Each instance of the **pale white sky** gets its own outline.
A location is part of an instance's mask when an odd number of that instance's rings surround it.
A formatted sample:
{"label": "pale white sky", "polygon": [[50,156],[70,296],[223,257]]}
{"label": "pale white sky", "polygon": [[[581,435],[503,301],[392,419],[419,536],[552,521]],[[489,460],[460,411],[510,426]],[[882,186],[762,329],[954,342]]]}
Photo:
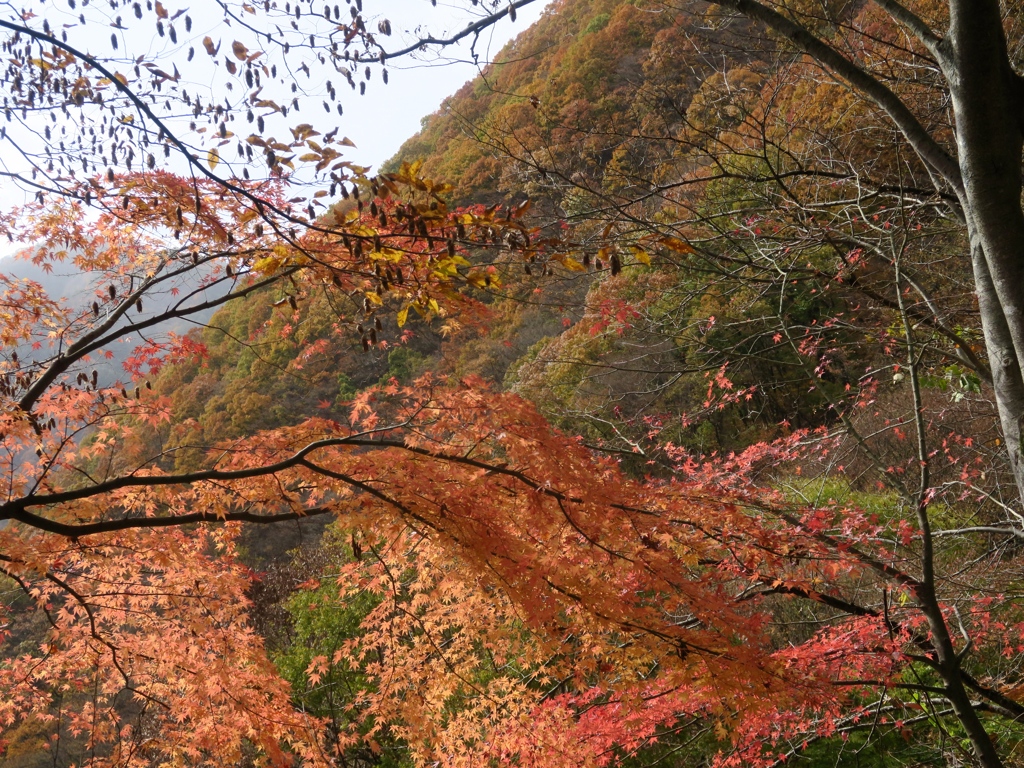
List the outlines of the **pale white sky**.
{"label": "pale white sky", "polygon": [[[520,10],[514,23],[507,16],[480,34],[475,46],[480,65],[471,62],[470,38],[439,53],[424,53],[387,62],[389,84],[382,83],[380,66],[375,66],[364,96],[335,77],[338,99],[345,115],[317,113],[319,97],[306,104],[313,113],[306,117],[324,132],[334,125],[357,146],[346,150],[344,159],[376,169],[420,128],[420,121],[469,80],[510,40],[542,16],[548,0],[538,0]],[[134,61],[149,61],[170,71],[180,67],[182,87],[209,100],[238,99],[222,67],[206,55],[202,41],[206,35],[229,51],[233,40],[246,32],[237,25],[225,26],[220,5],[212,0],[162,0],[172,20],[186,13],[193,19],[190,33],[182,34],[183,19],[178,21],[178,37],[174,43],[150,30],[152,13],[137,22],[130,12],[131,5],[112,10],[105,2],[81,0],[77,3],[53,3],[45,12],[53,29],[63,29],[71,46],[102,56],[113,56],[111,67],[130,76]],[[393,34],[385,40],[389,50],[400,49],[426,32],[440,38],[463,29],[480,15],[483,4],[474,5],[468,0],[417,0],[362,0],[363,16],[369,29],[376,29],[379,19],[388,18]],[[41,123],[30,120],[23,125],[7,124],[10,138],[38,148]],[[33,193],[0,181],[0,205],[4,208],[22,204]],[[334,70],[308,59],[314,76],[308,85],[314,93]],[[287,137],[289,120],[268,114],[265,133]],[[24,159],[7,152],[0,165],[24,173]],[[278,84],[270,82],[262,97],[288,102],[292,94],[274,91]],[[197,50],[193,61],[187,64],[183,53],[191,46]],[[180,116],[173,130],[187,127],[189,116]],[[109,30],[120,37],[116,52],[111,46]],[[195,139],[205,143],[216,139],[212,132]],[[237,158],[224,158],[238,174]],[[243,132],[255,129],[243,123],[232,129]],[[6,243],[0,244],[0,256],[13,250]],[[78,14],[84,11],[87,24],[81,24]]]}
{"label": "pale white sky", "polygon": [[[452,94],[477,74],[477,68],[469,60],[469,43],[447,52],[451,64],[428,59],[420,62],[408,59],[398,64],[389,64],[389,84],[385,87],[376,76],[364,97],[346,89],[341,97],[345,111],[341,124],[342,131],[357,144],[357,149],[352,151],[352,160],[376,166],[393,156],[403,142],[419,130],[421,118],[437,110],[444,98]],[[436,25],[439,19],[450,18],[446,25],[451,29],[460,29],[473,18],[453,6],[440,2],[434,9],[428,0],[365,0],[364,7],[370,16],[378,10],[391,20],[394,28],[393,37],[411,37],[417,23]],[[515,24],[504,18],[498,25],[482,35],[476,47],[481,64],[498,53],[505,43],[526,29],[539,18],[547,4],[546,0],[539,1],[519,11]]]}

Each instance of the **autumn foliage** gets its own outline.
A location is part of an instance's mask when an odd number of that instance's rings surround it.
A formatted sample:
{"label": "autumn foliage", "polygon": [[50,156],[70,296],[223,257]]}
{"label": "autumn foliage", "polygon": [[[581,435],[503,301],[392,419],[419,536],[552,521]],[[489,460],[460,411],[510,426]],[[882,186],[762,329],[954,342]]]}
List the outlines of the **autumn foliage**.
{"label": "autumn foliage", "polygon": [[[167,478],[157,469],[125,477],[80,499],[47,504],[46,524],[11,523],[4,530],[5,573],[22,585],[51,625],[44,646],[5,663],[5,717],[12,726],[27,716],[49,717],[55,695],[84,702],[71,721],[103,763],[142,765],[167,758],[196,765],[233,759],[247,742],[272,760],[299,754],[312,764],[325,760],[319,721],[295,712],[245,618],[245,575],[233,561],[237,524],[185,531],[181,521],[333,514],[353,532],[354,557],[336,576],[342,600],[374,596],[358,632],[331,656],[313,657],[306,672],[312,686],[335,665],[358,665],[371,683],[353,702],[349,729],[337,735],[333,748],[390,737],[403,739],[417,763],[476,764],[488,758],[533,765],[599,765],[647,744],[683,720],[715,721],[732,743],[717,759],[722,765],[771,763],[780,754],[764,744],[829,736],[860,717],[879,716],[871,691],[903,684],[906,666],[928,657],[931,640],[920,602],[922,585],[886,541],[914,541],[914,527],[884,524],[848,506],[806,508],[749,486],[744,477],[763,462],[794,461],[802,454],[796,439],[702,466],[685,459],[675,480],[628,480],[614,461],[597,459],[576,441],[553,431],[523,399],[488,391],[480,381],[424,381],[408,389],[369,390],[354,402],[349,424],[319,420],[216,446],[217,460],[191,478]],[[976,645],[1015,654],[1022,620],[1015,610],[976,605],[958,615]],[[779,644],[772,616],[781,595],[833,612],[835,619],[796,645]],[[887,595],[884,612],[862,606],[846,591],[855,584]],[[998,589],[1000,574],[984,567],[974,575]],[[915,716],[910,700],[887,716],[897,720]]]}
{"label": "autumn foliage", "polygon": [[[342,156],[351,144],[339,130],[296,118],[309,103],[340,114],[334,77],[355,92],[390,60],[428,44],[389,48],[391,22],[337,6],[225,5],[233,39],[185,39],[194,22],[184,9],[114,1],[114,19],[83,14],[62,27],[30,12],[3,17],[7,135],[35,140],[6,175],[32,196],[0,219],[0,231],[25,246],[0,283],[0,749],[6,764],[99,766],[632,766],[672,759],[719,766],[772,766],[803,758],[836,764],[870,746],[911,761],[972,760],[991,767],[1019,761],[1024,615],[1019,598],[1020,517],[999,378],[975,314],[972,267],[948,255],[977,248],[954,175],[936,183],[936,161],[908,134],[894,140],[885,103],[820,76],[822,58],[780,54],[775,40],[707,8],[564,1],[506,53],[509,60],[463,90],[385,172],[374,174]],[[928,43],[905,43],[886,20],[917,18],[889,1],[836,12],[736,3],[754,17],[827,38],[906,108],[928,116],[920,128],[939,149],[953,141],[952,116],[930,106],[946,87],[930,66]],[[258,537],[321,518],[332,524],[279,563],[252,551]],[[120,52],[144,24],[170,47],[138,58]],[[110,51],[89,53],[80,32],[111,22]],[[490,2],[472,36],[518,7]],[[194,87],[195,57],[209,66],[210,93]],[[946,23],[944,7],[920,3],[923,19]]]}

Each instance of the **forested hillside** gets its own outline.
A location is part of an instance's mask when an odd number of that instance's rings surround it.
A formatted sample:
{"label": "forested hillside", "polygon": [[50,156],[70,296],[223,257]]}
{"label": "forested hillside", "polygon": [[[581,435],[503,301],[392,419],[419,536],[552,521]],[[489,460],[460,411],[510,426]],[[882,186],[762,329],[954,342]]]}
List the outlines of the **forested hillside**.
{"label": "forested hillside", "polygon": [[[1024,83],[1020,8],[993,4],[993,44],[969,57],[949,53],[972,38],[958,2],[786,3],[559,0],[445,104],[376,176],[340,156],[344,140],[295,118],[307,87],[297,74],[290,107],[261,92],[277,75],[254,46],[283,35],[281,81],[328,59],[354,92],[390,63],[391,22],[350,7],[239,6],[248,44],[202,40],[181,61],[205,54],[250,96],[236,112],[183,91],[177,67],[98,77],[102,171],[83,193],[47,193],[0,225],[27,243],[37,273],[70,263],[90,284],[69,303],[35,280],[3,276],[4,509],[0,548],[6,622],[0,630],[0,761],[9,766],[559,766],[1024,766],[1024,615],[1021,575],[1024,391],[1015,343],[1014,272],[987,231],[990,200],[971,186],[999,163],[973,161],[969,64],[996,50],[1006,83]],[[206,137],[175,145],[166,115],[138,110],[157,130],[137,134],[127,111],[171,95],[194,112]],[[102,381],[96,367],[123,337],[140,338],[116,382]],[[123,4],[125,19],[153,20],[176,44],[174,8]],[[165,172],[148,147],[161,143],[193,164],[191,178]],[[1006,199],[1021,213],[1019,125]],[[515,14],[517,3],[482,4],[481,28]],[[65,107],[93,80],[64,82]],[[35,29],[18,33],[59,46],[49,25]],[[328,80],[320,100],[330,115],[336,87]],[[136,140],[149,169],[132,169]]]}

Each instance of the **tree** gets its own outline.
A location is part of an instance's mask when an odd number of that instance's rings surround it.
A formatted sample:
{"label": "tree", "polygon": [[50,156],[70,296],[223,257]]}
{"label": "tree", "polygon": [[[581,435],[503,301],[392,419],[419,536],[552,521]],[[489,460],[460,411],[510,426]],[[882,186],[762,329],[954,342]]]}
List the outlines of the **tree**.
{"label": "tree", "polygon": [[[494,267],[471,267],[460,253],[472,240],[484,245],[523,225],[480,209],[452,212],[439,197],[443,191],[411,167],[374,179],[340,155],[348,140],[307,123],[284,124],[301,107],[298,95],[282,106],[266,96],[299,91],[288,70],[312,71],[295,53],[305,49],[316,68],[325,52],[341,63],[345,47],[374,43],[357,11],[346,29],[325,18],[273,7],[225,6],[221,9],[242,40],[186,42],[194,22],[187,13],[151,3],[115,3],[108,13],[83,1],[80,15],[37,16],[29,10],[0,19],[7,58],[4,80],[8,180],[32,193],[32,201],[4,214],[2,226],[9,239],[21,241],[38,274],[69,271],[77,292],[52,296],[41,281],[3,275],[4,523],[0,552],[5,576],[46,619],[47,629],[19,617],[4,630],[10,650],[4,655],[4,723],[25,735],[49,728],[54,761],[148,765],[156,759],[221,764],[250,749],[281,762],[283,746],[317,764],[317,730],[291,707],[286,690],[245,620],[247,574],[233,561],[230,528],[207,535],[193,525],[216,520],[286,521],[318,510],[279,508],[271,496],[264,515],[238,496],[218,510],[212,500],[178,494],[206,478],[217,484],[232,450],[227,434],[166,453],[150,453],[132,437],[168,419],[169,399],[151,390],[151,380],[164,365],[202,360],[208,352],[195,336],[167,331],[169,323],[204,323],[213,310],[242,301],[274,301],[275,311],[298,320],[312,293],[334,302],[337,335],[352,349],[383,350],[402,332],[383,328],[385,302],[401,327],[410,314],[430,319],[474,306],[463,289],[500,283]],[[196,48],[215,65],[209,92],[187,84]],[[236,479],[270,477],[299,457],[247,466]],[[169,46],[154,56],[129,51],[153,31]],[[121,372],[105,364],[125,338],[136,339]],[[328,79],[317,85],[326,105],[337,96]],[[254,129],[244,140],[231,129],[244,118]],[[205,453],[218,445],[228,452],[218,460]],[[213,94],[244,90],[234,102]],[[240,162],[221,156],[234,143]],[[342,75],[356,88],[354,63]],[[292,29],[274,36],[279,21]],[[306,488],[291,489],[309,502]]]}
{"label": "tree", "polygon": [[[817,115],[801,115],[808,134],[817,129],[825,155],[811,155],[806,135],[794,139],[775,132],[763,115],[755,115],[730,134],[728,126],[695,125],[690,113],[681,121],[710,143],[667,171],[643,167],[629,177],[629,164],[590,160],[598,178],[587,177],[567,156],[590,140],[656,157],[657,143],[681,145],[678,135],[641,125],[589,133],[585,119],[560,142],[553,130],[538,142],[522,124],[510,123],[515,134],[489,140],[556,187],[574,187],[585,204],[572,211],[582,221],[601,215],[606,250],[658,244],[665,262],[692,248],[702,253],[686,262],[760,292],[774,270],[780,274],[771,285],[799,284],[850,285],[905,327],[894,334],[905,351],[912,381],[913,417],[919,437],[920,490],[904,485],[874,452],[881,473],[915,507],[926,543],[929,539],[929,507],[942,483],[929,474],[933,443],[924,433],[932,427],[919,386],[924,356],[935,345],[916,336],[919,323],[928,325],[952,347],[944,354],[991,383],[1009,463],[1020,497],[1018,380],[1019,348],[1013,345],[1017,296],[1013,295],[1021,242],[1006,246],[1017,226],[996,223],[1020,220],[1021,126],[1018,105],[1020,81],[1007,37],[1016,42],[1016,14],[992,2],[979,14],[953,4],[906,7],[885,1],[853,10],[737,2],[718,5],[763,25],[806,57],[794,67],[824,69],[864,102],[851,107],[839,88],[821,88],[859,120],[862,133],[895,126],[916,158],[882,155],[878,177],[864,170],[865,156],[844,155],[835,125],[826,122],[838,113],[816,101]],[[929,217],[934,247],[951,218],[958,219],[968,247],[986,344],[985,356],[970,343],[970,331],[950,322],[948,307],[934,300],[911,267],[915,236],[884,237],[882,228],[905,227],[924,209],[940,205],[947,213]],[[835,333],[810,328],[782,310],[788,290],[781,288],[776,345],[789,346],[815,368],[808,378],[820,385],[839,374]],[[965,700],[950,689],[980,762],[998,765],[998,759]],[[747,183],[740,197],[725,198],[723,208],[708,213],[707,181],[718,181],[721,192],[730,178]],[[922,595],[935,637],[943,636],[941,611],[932,586]],[[950,644],[935,656],[945,682],[959,662]],[[828,272],[814,250],[834,250],[839,266]],[[774,189],[750,207],[750,183]],[[573,115],[546,112],[547,123],[571,124]],[[831,399],[836,418],[850,419],[846,404]],[[746,221],[729,212],[728,206],[754,208]],[[927,575],[934,565],[927,542],[921,567]],[[880,199],[895,200],[878,227]],[[714,247],[712,237],[741,252],[739,257]],[[549,355],[556,365],[566,362],[565,346]],[[881,291],[879,264],[887,264],[890,277]],[[675,247],[666,239],[683,234],[690,243]],[[727,342],[740,359],[752,350]],[[700,190],[688,198],[676,190],[689,185]],[[790,100],[786,120],[801,108]],[[847,420],[846,431],[857,438],[856,425]],[[728,107],[741,115],[743,107],[733,101]],[[788,99],[782,86],[771,95]],[[692,168],[711,168],[704,178]],[[542,378],[538,392],[553,381]],[[671,217],[682,210],[692,218]],[[998,137],[991,146],[983,136]],[[939,105],[951,104],[948,116]]]}
{"label": "tree", "polygon": [[[561,243],[520,223],[526,209],[451,211],[416,165],[368,180],[309,124],[293,125],[287,143],[267,137],[265,119],[245,145],[263,150],[266,179],[216,177],[237,105],[204,104],[181,89],[177,68],[123,60],[136,79],[54,35],[49,18],[2,21],[9,31],[11,115],[32,131],[31,111],[83,109],[83,133],[26,156],[23,184],[36,184],[40,197],[5,223],[9,232],[37,244],[32,257],[43,266],[69,259],[94,281],[95,297],[78,307],[54,299],[37,283],[6,278],[4,432],[7,494],[0,548],[5,572],[50,624],[44,643],[4,662],[5,722],[25,728],[57,718],[55,758],[91,764],[210,763],[239,759],[248,750],[269,761],[327,762],[321,723],[294,711],[244,619],[243,575],[232,557],[237,524],[333,514],[358,530],[365,551],[344,569],[343,589],[372,595],[359,637],[338,658],[314,657],[306,672],[315,684],[340,663],[358,662],[371,682],[333,735],[341,748],[392,724],[422,763],[437,755],[474,765],[484,758],[523,764],[601,764],[691,720],[718,722],[722,764],[781,760],[775,742],[816,740],[898,712],[898,727],[954,719],[980,763],[1001,765],[989,728],[1013,729],[1022,712],[1000,654],[1019,652],[1022,621],[1013,602],[994,598],[1015,586],[990,554],[948,580],[935,541],[912,312],[896,299],[914,392],[920,488],[909,488],[916,522],[839,505],[797,503],[751,483],[762,463],[813,462],[802,434],[719,461],[700,462],[669,443],[659,446],[672,479],[637,479],[556,431],[518,396],[491,392],[477,380],[390,383],[356,397],[347,420],[314,419],[239,438],[209,440],[186,469],[167,455],[139,452],[131,434],[167,416],[167,405],[145,385],[145,368],[204,355],[193,336],[146,344],[129,362],[136,387],[102,384],[90,361],[123,335],[237,300],[270,300],[293,322],[314,290],[339,301],[339,329],[367,348],[384,347],[383,302],[393,301],[399,327],[413,310],[428,317],[476,306],[455,288],[496,286],[507,256],[474,266],[462,255],[465,245],[503,243],[544,264],[552,250],[566,267],[581,266]],[[269,37],[285,56],[338,33],[344,42],[321,52],[354,65],[387,58],[357,11],[348,27],[331,21],[320,34],[302,8],[224,7],[237,28],[256,31],[248,16],[296,24]],[[613,274],[628,251],[641,265],[654,252],[690,255],[697,246],[658,234],[611,231],[597,235]],[[303,214],[289,195],[302,176],[281,170],[303,162],[354,200],[316,218],[315,193]],[[276,75],[251,38],[233,43],[224,69],[247,90]],[[188,144],[165,117],[176,102],[207,118],[215,147]],[[816,630],[798,641],[779,643],[772,620],[786,601],[804,605]],[[160,3],[124,7],[175,42],[175,17]],[[873,91],[938,173],[939,160],[885,92]],[[135,162],[156,165],[159,144],[197,177],[133,169]],[[806,37],[787,17],[746,4],[800,44]],[[202,288],[220,288],[210,300],[173,282],[198,270]],[[67,172],[70,157],[105,172],[84,182]],[[959,203],[974,238],[972,194],[965,184]],[[523,2],[497,10],[460,34],[470,36]],[[255,96],[254,106],[284,117],[293,109]],[[796,341],[796,358],[817,355],[813,336]],[[953,618],[966,641],[954,648]],[[144,67],[154,90],[141,90]],[[894,703],[891,690],[912,692]]]}
{"label": "tree", "polygon": [[[1016,7],[1002,9],[998,2],[987,2],[982,9],[957,3],[922,3],[920,8],[882,0],[871,7],[886,16],[896,32],[874,40],[878,20],[873,13],[859,13],[855,20],[839,8],[814,9],[798,4],[769,4],[748,0],[739,0],[716,5],[761,24],[875,107],[896,127],[929,174],[936,197],[945,201],[967,232],[993,387],[1008,455],[1019,489],[1024,496],[1024,475],[1020,469],[1020,420],[1024,409],[1019,372],[1022,347],[1017,290],[1021,247],[1020,172],[1022,141],[1019,102],[1022,79],[1007,39],[1008,29],[1017,40]],[[890,87],[881,68],[891,63],[894,55],[922,68],[930,92],[928,101],[909,91],[901,92],[902,82]],[[503,148],[533,166],[544,168],[541,157],[527,158],[507,144]],[[937,116],[936,103],[948,97],[950,121]],[[666,9],[694,15],[698,6],[663,4]],[[501,11],[488,19],[492,22],[503,15]]]}

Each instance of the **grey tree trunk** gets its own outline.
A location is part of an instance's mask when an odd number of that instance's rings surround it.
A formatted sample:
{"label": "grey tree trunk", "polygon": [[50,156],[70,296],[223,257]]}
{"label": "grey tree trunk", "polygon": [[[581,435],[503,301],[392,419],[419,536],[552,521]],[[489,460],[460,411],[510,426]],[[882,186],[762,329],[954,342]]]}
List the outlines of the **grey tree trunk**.
{"label": "grey tree trunk", "polygon": [[943,67],[949,85],[956,126],[958,155],[962,184],[959,194],[967,220],[979,306],[1004,439],[1021,498],[1024,499],[1024,462],[1021,455],[1021,429],[1024,418],[1024,381],[1020,364],[1024,359],[1024,213],[1021,206],[1022,114],[1022,80],[1011,68],[998,2],[994,0],[950,0],[950,29],[941,45],[947,57]]}

